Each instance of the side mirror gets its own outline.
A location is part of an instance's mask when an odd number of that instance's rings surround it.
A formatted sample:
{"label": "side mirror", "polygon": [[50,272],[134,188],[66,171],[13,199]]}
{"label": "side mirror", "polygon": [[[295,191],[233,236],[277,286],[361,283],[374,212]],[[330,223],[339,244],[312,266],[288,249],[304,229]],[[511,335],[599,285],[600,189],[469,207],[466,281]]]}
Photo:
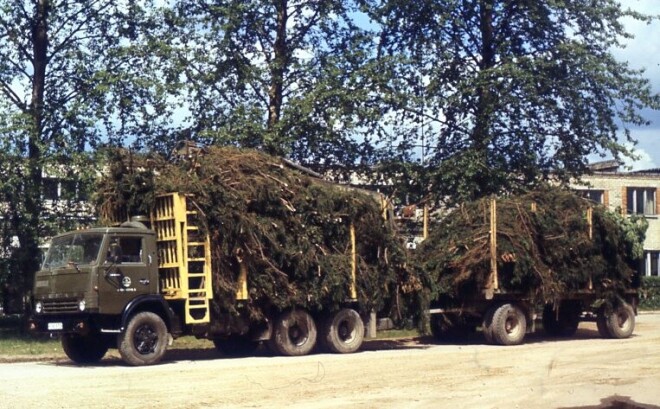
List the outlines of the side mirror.
{"label": "side mirror", "polygon": [[121,263],[122,257],[122,250],[119,244],[115,242],[110,244],[107,260],[108,261],[114,264],[118,264]]}

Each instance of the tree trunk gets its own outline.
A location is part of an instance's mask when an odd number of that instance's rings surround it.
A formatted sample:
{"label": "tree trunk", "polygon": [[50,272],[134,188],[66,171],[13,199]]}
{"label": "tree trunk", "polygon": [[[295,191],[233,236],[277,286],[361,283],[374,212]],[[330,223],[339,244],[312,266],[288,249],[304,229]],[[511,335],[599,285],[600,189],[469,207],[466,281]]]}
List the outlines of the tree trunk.
{"label": "tree trunk", "polygon": [[20,244],[18,257],[19,273],[23,276],[19,283],[23,293],[27,294],[31,289],[35,272],[38,268],[40,258],[38,245],[40,220],[43,208],[41,195],[42,185],[43,157],[43,139],[42,141],[44,99],[46,76],[48,40],[48,14],[50,6],[49,0],[39,0],[36,4],[36,8],[31,28],[33,51],[33,69],[32,94],[28,112],[31,119],[31,126],[28,133],[26,173],[28,179],[24,186],[24,222],[22,227],[17,233]]}
{"label": "tree trunk", "polygon": [[476,90],[477,105],[475,115],[475,127],[473,133],[473,145],[476,156],[483,167],[477,181],[482,188],[488,189],[490,179],[488,165],[488,153],[491,140],[490,130],[494,101],[494,96],[490,88],[490,80],[488,70],[494,67],[495,61],[493,17],[494,8],[493,0],[481,0],[479,3],[481,43],[481,59],[479,65],[480,82]]}
{"label": "tree trunk", "polygon": [[[276,3],[277,19],[276,26],[276,35],[273,52],[274,56],[271,68],[271,82],[269,90],[268,125],[269,132],[276,132],[276,127],[280,120],[281,108],[283,101],[284,78],[288,63],[287,26],[288,15],[287,8],[288,7],[287,0],[278,0]],[[277,150],[278,146],[269,146],[268,150]]]}

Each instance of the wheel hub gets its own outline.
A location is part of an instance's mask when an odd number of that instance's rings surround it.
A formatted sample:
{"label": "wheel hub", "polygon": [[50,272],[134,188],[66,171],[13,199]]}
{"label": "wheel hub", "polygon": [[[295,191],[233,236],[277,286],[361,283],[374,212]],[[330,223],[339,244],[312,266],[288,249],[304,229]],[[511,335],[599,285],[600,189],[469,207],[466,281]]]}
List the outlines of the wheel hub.
{"label": "wheel hub", "polygon": [[141,325],[135,332],[134,341],[136,350],[143,355],[150,354],[155,352],[158,341],[158,335],[151,326],[145,325]]}
{"label": "wheel hub", "polygon": [[289,327],[288,334],[289,338],[294,345],[300,346],[304,344],[307,340],[308,336],[306,331],[297,324]]}
{"label": "wheel hub", "polygon": [[338,327],[338,335],[340,339],[344,342],[350,342],[354,339],[355,335],[354,330],[354,326],[350,324],[347,320],[341,321]]}

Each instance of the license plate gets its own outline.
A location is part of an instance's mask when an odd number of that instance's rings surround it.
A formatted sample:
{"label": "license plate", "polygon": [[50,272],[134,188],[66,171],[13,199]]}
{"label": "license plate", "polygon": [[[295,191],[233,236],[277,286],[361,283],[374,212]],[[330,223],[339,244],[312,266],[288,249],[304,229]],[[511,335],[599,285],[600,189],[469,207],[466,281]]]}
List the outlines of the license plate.
{"label": "license plate", "polygon": [[48,326],[48,330],[53,330],[51,331],[58,330],[63,330],[63,323],[61,322],[49,322],[47,328]]}

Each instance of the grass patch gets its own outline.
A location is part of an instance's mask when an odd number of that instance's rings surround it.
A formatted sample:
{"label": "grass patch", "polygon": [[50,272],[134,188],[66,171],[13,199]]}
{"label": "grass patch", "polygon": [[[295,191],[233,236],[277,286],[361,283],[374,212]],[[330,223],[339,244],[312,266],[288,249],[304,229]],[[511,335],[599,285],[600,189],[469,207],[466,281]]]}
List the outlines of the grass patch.
{"label": "grass patch", "polygon": [[393,329],[391,330],[378,331],[377,334],[376,339],[389,339],[408,338],[412,338],[420,336],[418,329]]}
{"label": "grass patch", "polygon": [[36,337],[30,334],[20,331],[20,327],[0,327],[0,360],[2,357],[23,356],[54,355],[63,355],[60,343],[58,339],[52,339],[45,337]]}

